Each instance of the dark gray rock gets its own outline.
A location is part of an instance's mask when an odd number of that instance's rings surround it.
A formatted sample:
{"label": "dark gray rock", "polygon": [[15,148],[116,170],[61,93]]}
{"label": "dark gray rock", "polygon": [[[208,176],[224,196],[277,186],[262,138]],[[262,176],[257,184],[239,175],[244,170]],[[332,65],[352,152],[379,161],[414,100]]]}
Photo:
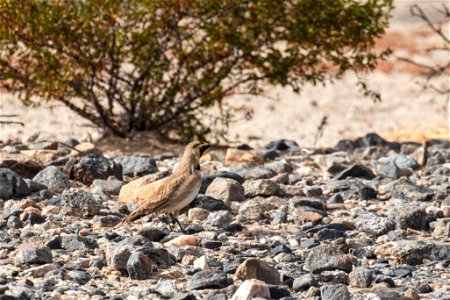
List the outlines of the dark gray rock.
{"label": "dark gray rock", "polygon": [[327,240],[335,240],[342,237],[345,237],[345,232],[339,230],[333,229],[324,228],[319,231],[316,234],[317,239],[322,241]]}
{"label": "dark gray rock", "polygon": [[50,263],[53,261],[53,257],[51,251],[48,247],[37,247],[29,246],[21,249],[16,253],[14,257],[14,261],[16,265],[28,264],[39,263],[45,264],[46,263]]}
{"label": "dark gray rock", "polygon": [[264,164],[264,168],[271,170],[276,173],[278,174],[285,173],[292,173],[293,169],[292,164],[287,161],[283,159],[279,160],[267,163]]}
{"label": "dark gray rock", "polygon": [[200,271],[193,275],[187,287],[192,290],[213,289],[219,289],[224,288],[228,285],[228,281],[226,273],[219,271]]}
{"label": "dark gray rock", "polygon": [[355,177],[359,178],[370,179],[368,180],[375,178],[375,174],[367,167],[359,164],[354,164],[336,175],[335,177],[337,180],[341,180],[345,179],[349,177]]}
{"label": "dark gray rock", "polygon": [[321,200],[316,198],[299,197],[295,197],[291,199],[290,200],[290,201],[293,207],[305,207],[305,206],[313,208],[320,210],[324,210],[326,209],[325,205]]}
{"label": "dark gray rock", "polygon": [[429,225],[432,220],[430,216],[429,216],[424,208],[405,207],[401,207],[391,212],[389,217],[396,222],[398,229],[405,229],[409,228],[417,230],[429,230]]}
{"label": "dark gray rock", "polygon": [[154,227],[143,227],[138,233],[138,235],[144,236],[146,238],[150,241],[158,242],[162,240],[168,234],[159,229]]}
{"label": "dark gray rock", "polygon": [[130,247],[124,246],[120,247],[116,247],[112,253],[110,260],[111,265],[115,270],[122,271],[126,271],[127,269],[127,264],[128,260],[131,255]]}
{"label": "dark gray rock", "polygon": [[91,275],[85,271],[77,270],[73,270],[68,272],[67,273],[67,277],[77,282],[78,284],[83,285],[87,283],[91,280]]}
{"label": "dark gray rock", "polygon": [[235,173],[231,172],[219,172],[219,173],[211,175],[203,176],[202,179],[202,183],[199,192],[199,194],[205,194],[206,191],[209,186],[213,181],[216,178],[227,178],[232,179],[236,181],[241,184],[245,183],[244,182],[244,179],[239,175]]}
{"label": "dark gray rock", "polygon": [[198,207],[211,211],[230,210],[230,206],[229,208],[223,201],[216,199],[212,198],[212,197],[199,194],[191,203],[187,208]]}
{"label": "dark gray rock", "polygon": [[328,199],[328,201],[331,205],[332,204],[337,204],[344,203],[344,199],[342,197],[339,193],[337,193],[333,195]]}
{"label": "dark gray rock", "polygon": [[268,143],[265,147],[266,149],[282,151],[294,151],[299,150],[299,145],[293,140],[282,139],[278,140],[275,140]]}
{"label": "dark gray rock", "polygon": [[341,180],[333,181],[328,182],[326,186],[324,186],[324,190],[328,193],[340,193],[343,199],[347,200],[348,199],[353,199],[366,200],[373,199],[377,197],[377,191],[372,187],[367,185],[356,179],[349,179],[345,180]]}
{"label": "dark gray rock", "polygon": [[324,271],[320,273],[319,277],[321,282],[336,284],[342,283],[346,285],[348,284],[349,277],[347,273],[343,271],[339,270],[334,270],[332,271]]}
{"label": "dark gray rock", "polygon": [[53,241],[49,246],[49,243],[46,244],[52,249],[65,249],[69,251],[82,250],[94,249],[98,248],[98,245],[96,241],[90,238],[77,235],[66,235],[62,236],[56,237],[56,239],[59,239],[60,247],[61,248],[54,248],[50,247],[53,245],[57,245],[59,243],[57,241]]}
{"label": "dark gray rock", "polygon": [[253,166],[255,167],[251,167],[238,169],[233,170],[234,173],[236,173],[244,179],[246,180],[251,179],[266,179],[274,177],[276,174],[276,172],[261,166]]}
{"label": "dark gray rock", "polygon": [[201,241],[201,245],[203,248],[212,249],[217,249],[221,247],[223,243],[224,242],[213,240],[202,239]]}
{"label": "dark gray rock", "polygon": [[113,180],[95,179],[92,183],[92,191],[90,191],[94,194],[97,193],[101,193],[107,195],[119,195],[121,188],[124,184],[124,182],[119,180]]}
{"label": "dark gray rock", "polygon": [[97,199],[90,193],[77,188],[71,188],[63,192],[61,196],[65,204],[63,210],[65,214],[71,215],[83,218],[87,218],[92,217],[98,214],[102,205],[101,201]]}
{"label": "dark gray rock", "polygon": [[179,292],[179,290],[177,287],[176,282],[175,280],[165,279],[160,279],[154,287],[152,288],[154,292],[155,292],[166,298],[170,298],[172,299],[175,294]]}
{"label": "dark gray rock", "polygon": [[107,158],[99,153],[91,153],[81,158],[72,166],[71,171],[71,177],[86,184],[90,184],[96,179],[106,179],[110,176],[115,176],[117,179],[122,180],[122,171],[121,167],[117,165],[114,161]]}
{"label": "dark gray rock", "polygon": [[10,216],[7,221],[7,227],[11,229],[16,229],[23,228],[24,224],[25,226],[24,222],[17,217],[18,216]]}
{"label": "dark gray rock", "polygon": [[311,286],[317,287],[318,285],[318,280],[315,275],[309,274],[307,274],[295,279],[292,287],[295,292],[302,291],[308,290]]}
{"label": "dark gray rock", "polygon": [[362,288],[366,288],[370,287],[374,279],[374,272],[368,268],[366,267],[356,267],[349,275],[349,284],[356,287]]}
{"label": "dark gray rock", "polygon": [[321,300],[349,300],[351,299],[351,295],[344,284],[324,284],[320,289],[321,296]]}
{"label": "dark gray rock", "polygon": [[272,224],[276,225],[287,222],[287,218],[289,211],[289,207],[285,205],[284,205],[281,207],[275,213],[272,222]]}
{"label": "dark gray rock", "polygon": [[26,183],[21,177],[11,170],[6,168],[0,168],[0,199],[23,198],[21,197],[27,196],[32,193]]}
{"label": "dark gray rock", "polygon": [[378,160],[379,165],[378,168],[378,173],[382,176],[389,177],[397,179],[403,176],[409,177],[413,172],[413,170],[417,170],[420,166],[416,161],[409,156],[401,155],[397,154],[389,157],[383,157]]}
{"label": "dark gray rock", "polygon": [[322,195],[323,193],[322,188],[319,186],[306,186],[303,190],[306,196],[311,197],[318,197]]}
{"label": "dark gray rock", "polygon": [[142,252],[134,252],[129,256],[127,263],[127,269],[130,279],[141,280],[147,279],[151,276],[152,270],[152,263],[149,257]]}
{"label": "dark gray rock", "polygon": [[289,297],[290,295],[290,293],[288,289],[284,287],[276,285],[273,285],[269,284],[269,290],[271,299],[285,299],[285,297]]}
{"label": "dark gray rock", "polygon": [[48,166],[37,174],[32,180],[41,184],[45,185],[50,192],[54,194],[62,192],[70,187],[70,182],[66,175],[56,166]]}
{"label": "dark gray rock", "polygon": [[405,177],[399,179],[386,184],[380,187],[380,191],[391,196],[396,198],[412,200],[421,201],[425,201],[429,200],[434,196],[434,192],[430,189],[425,187],[414,184],[411,180]]}
{"label": "dark gray rock", "polygon": [[157,168],[155,160],[149,157],[143,156],[144,157],[136,156],[121,156],[114,158],[114,163],[122,165],[123,175],[134,177],[135,176],[141,176],[158,172],[158,168]]}
{"label": "dark gray rock", "polygon": [[384,275],[380,274],[376,276],[374,280],[374,283],[379,283],[383,282],[387,284],[388,284],[388,286],[392,288],[395,287],[395,283],[393,279],[391,277]]}
{"label": "dark gray rock", "polygon": [[111,215],[106,215],[100,216],[102,215],[96,215],[92,220],[94,226],[97,227],[113,227],[119,223],[122,219],[122,217],[115,215],[109,214]]}
{"label": "dark gray rock", "polygon": [[270,180],[264,179],[257,179],[253,180],[248,180],[244,182],[243,186],[245,190],[245,196],[250,197],[263,196],[261,197],[276,196],[283,195],[283,192],[279,186],[274,182]]}
{"label": "dark gray rock", "polygon": [[330,270],[336,270],[336,269],[344,271],[348,273],[352,271],[352,264],[351,260],[349,256],[342,253],[330,245],[322,245],[309,250],[308,254],[305,261],[305,266],[310,272],[315,273],[319,273],[323,271]]}
{"label": "dark gray rock", "polygon": [[47,189],[47,186],[46,186],[42,184],[29,179],[24,179],[29,189],[32,193],[39,192]]}

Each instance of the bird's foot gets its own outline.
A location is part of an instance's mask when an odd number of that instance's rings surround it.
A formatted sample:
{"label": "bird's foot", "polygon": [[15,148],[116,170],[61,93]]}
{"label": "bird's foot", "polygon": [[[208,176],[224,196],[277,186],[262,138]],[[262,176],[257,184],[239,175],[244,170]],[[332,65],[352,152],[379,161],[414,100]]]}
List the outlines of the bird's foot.
{"label": "bird's foot", "polygon": [[[171,213],[170,215],[172,219],[172,224],[178,224],[178,226],[179,226],[182,233],[185,234],[186,234],[186,232],[179,221],[177,217],[176,217]],[[172,231],[172,228],[171,229]]]}

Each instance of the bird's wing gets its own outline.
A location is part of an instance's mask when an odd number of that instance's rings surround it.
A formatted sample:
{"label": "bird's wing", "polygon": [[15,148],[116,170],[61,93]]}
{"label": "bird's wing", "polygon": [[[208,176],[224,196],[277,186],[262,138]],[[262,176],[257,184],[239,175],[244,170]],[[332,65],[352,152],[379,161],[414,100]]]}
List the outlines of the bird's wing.
{"label": "bird's wing", "polygon": [[119,228],[125,224],[144,216],[159,210],[163,208],[167,203],[169,199],[178,193],[178,189],[186,178],[187,177],[182,175],[176,174],[171,175],[173,176],[168,177],[164,184],[159,184],[155,190],[154,186],[147,185],[140,188],[136,193],[136,199],[138,203],[142,203],[140,207],[125,218],[121,222],[114,227]]}

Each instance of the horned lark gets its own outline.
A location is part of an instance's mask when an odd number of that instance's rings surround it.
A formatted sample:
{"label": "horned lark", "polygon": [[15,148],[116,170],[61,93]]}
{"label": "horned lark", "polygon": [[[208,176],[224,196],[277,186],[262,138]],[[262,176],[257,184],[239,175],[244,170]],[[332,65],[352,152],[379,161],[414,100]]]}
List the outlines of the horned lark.
{"label": "horned lark", "polygon": [[176,218],[180,210],[187,206],[193,201],[197,194],[201,185],[201,173],[199,161],[201,157],[210,147],[209,143],[194,141],[187,145],[179,165],[174,170],[170,176],[153,183],[147,189],[145,185],[138,189],[135,194],[137,203],[141,203],[140,207],[122,220],[115,228],[118,228],[125,224],[151,213],[158,212],[170,213],[181,229],[184,232],[182,227]]}

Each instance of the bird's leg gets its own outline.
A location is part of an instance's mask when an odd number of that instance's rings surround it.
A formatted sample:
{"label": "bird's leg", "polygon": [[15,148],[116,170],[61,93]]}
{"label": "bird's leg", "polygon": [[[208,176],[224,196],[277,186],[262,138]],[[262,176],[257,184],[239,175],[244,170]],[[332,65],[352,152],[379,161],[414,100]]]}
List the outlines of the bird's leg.
{"label": "bird's leg", "polygon": [[163,213],[165,214],[161,215],[160,220],[165,223],[169,226],[170,231],[173,231],[172,225],[173,221],[173,216],[170,214],[169,213],[170,218],[169,220],[168,215],[167,213]]}
{"label": "bird's leg", "polygon": [[170,215],[172,219],[172,224],[176,224],[175,223],[179,225],[177,226],[179,226],[182,233],[185,234],[186,234],[186,232],[180,223],[177,217],[172,213],[170,213]]}

